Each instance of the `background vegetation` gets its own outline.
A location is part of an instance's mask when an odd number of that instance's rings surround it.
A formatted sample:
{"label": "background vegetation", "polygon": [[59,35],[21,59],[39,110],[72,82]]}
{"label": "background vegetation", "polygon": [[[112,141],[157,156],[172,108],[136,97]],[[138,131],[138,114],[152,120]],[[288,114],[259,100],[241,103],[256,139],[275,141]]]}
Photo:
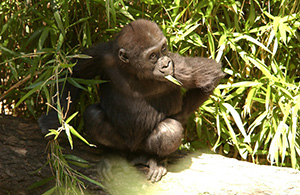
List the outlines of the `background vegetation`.
{"label": "background vegetation", "polygon": [[[182,147],[191,150],[208,147],[217,152],[262,164],[273,164],[300,169],[299,122],[300,92],[299,86],[300,76],[300,4],[298,0],[242,0],[236,1],[222,0],[143,0],[137,1],[115,0],[54,0],[50,1],[24,0],[3,0],[0,4],[0,112],[17,116],[37,118],[47,107],[46,102],[51,103],[56,91],[58,82],[70,82],[86,90],[78,109],[80,115],[87,104],[98,100],[95,91],[98,82],[65,79],[66,72],[71,71],[73,64],[69,61],[72,56],[80,53],[81,49],[88,47],[95,43],[109,41],[126,24],[137,18],[145,18],[157,22],[161,27],[168,40],[170,49],[183,55],[208,57],[222,62],[224,71],[227,75],[215,91],[214,95],[191,118]],[[81,123],[78,116],[75,128],[80,130]]]}

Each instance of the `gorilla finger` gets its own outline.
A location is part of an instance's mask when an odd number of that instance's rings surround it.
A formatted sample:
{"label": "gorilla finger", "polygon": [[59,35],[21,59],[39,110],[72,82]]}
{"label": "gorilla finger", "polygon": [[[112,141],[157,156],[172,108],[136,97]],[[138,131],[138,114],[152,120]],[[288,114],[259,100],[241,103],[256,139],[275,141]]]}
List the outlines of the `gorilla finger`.
{"label": "gorilla finger", "polygon": [[162,176],[166,175],[167,173],[167,169],[164,167],[163,166],[163,171]]}
{"label": "gorilla finger", "polygon": [[149,173],[148,171],[147,178],[148,180],[152,180],[153,176],[155,173],[155,169],[149,168]]}
{"label": "gorilla finger", "polygon": [[155,178],[155,182],[156,182],[160,181],[163,176],[167,173],[167,169],[164,167],[159,167],[158,171],[157,169],[157,174]]}
{"label": "gorilla finger", "polygon": [[159,174],[159,169],[158,169],[154,170],[154,171],[151,177],[151,182],[153,183],[159,181],[156,179],[158,179],[160,172]]}

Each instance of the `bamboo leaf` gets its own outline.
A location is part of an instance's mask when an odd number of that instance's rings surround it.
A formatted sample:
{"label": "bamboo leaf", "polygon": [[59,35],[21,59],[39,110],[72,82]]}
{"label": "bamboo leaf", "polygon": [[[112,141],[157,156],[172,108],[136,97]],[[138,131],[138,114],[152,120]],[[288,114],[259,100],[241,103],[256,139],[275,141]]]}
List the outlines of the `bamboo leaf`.
{"label": "bamboo leaf", "polygon": [[209,29],[208,30],[208,34],[207,32],[209,46],[211,57],[212,55],[212,59],[215,59],[215,47],[212,34],[211,33]]}
{"label": "bamboo leaf", "polygon": [[54,192],[59,188],[56,186],[50,189],[41,195],[50,195],[54,194]]}
{"label": "bamboo leaf", "polygon": [[280,37],[283,41],[285,45],[286,44],[287,38],[286,33],[290,31],[290,29],[285,23],[281,22],[279,26]]}
{"label": "bamboo leaf", "polygon": [[213,151],[217,152],[216,151],[216,150],[219,144],[221,137],[221,131],[220,122],[221,124],[220,120],[220,116],[221,115],[217,114],[216,119],[216,124],[218,137],[216,143],[215,141],[215,145],[213,147]]}
{"label": "bamboo leaf", "polygon": [[244,137],[245,138],[245,142],[249,143],[250,142],[250,138],[247,134],[242,123],[242,121],[239,114],[238,113],[231,105],[227,103],[223,103],[223,106],[225,106],[229,112],[230,112],[234,119],[236,124],[238,127],[240,131]]}
{"label": "bamboo leaf", "polygon": [[92,18],[93,17],[84,17],[86,18],[81,18],[70,25],[65,29],[70,28],[78,24],[86,21]]}
{"label": "bamboo leaf", "polygon": [[261,125],[263,121],[267,116],[268,115],[268,111],[264,111],[263,113],[256,118],[254,122],[250,125],[248,129],[249,135],[251,135],[255,128]]}
{"label": "bamboo leaf", "polygon": [[91,144],[84,138],[71,126],[69,126],[69,129],[72,134],[84,142],[91,147],[97,147],[95,146],[97,145]]}
{"label": "bamboo leaf", "polygon": [[50,181],[54,179],[54,176],[50,176],[52,177],[45,178],[39,181],[34,183],[27,188],[29,190],[31,190],[39,187],[44,185]]}
{"label": "bamboo leaf", "polygon": [[251,37],[248,35],[242,35],[239,33],[235,33],[235,36],[238,38],[236,38],[232,41],[236,42],[242,39],[246,39],[246,40],[251,42],[262,48],[266,51],[270,53],[271,54],[273,53],[264,45],[263,44],[252,37]]}
{"label": "bamboo leaf", "polygon": [[251,58],[253,57],[248,56],[247,59],[248,57],[249,61],[259,69],[261,70],[263,74],[269,78],[269,79],[273,81],[277,81],[278,79],[272,75],[268,69],[267,69],[265,64],[259,60],[257,59]]}
{"label": "bamboo leaf", "polygon": [[166,79],[173,83],[177,85],[182,86],[182,83],[171,75],[169,75],[165,76]]}
{"label": "bamboo leaf", "polygon": [[[255,94],[258,89],[259,88],[253,87],[252,87],[248,93],[246,100],[245,99],[244,111],[242,114],[243,117],[245,118],[248,113],[250,116],[251,112],[251,107],[253,100],[255,96]],[[244,113],[244,116],[243,114]]]}
{"label": "bamboo leaf", "polygon": [[73,142],[72,137],[70,131],[71,128],[74,128],[69,125],[70,124],[65,123],[64,126],[65,131],[69,142],[71,147],[71,150],[73,150]]}
{"label": "bamboo leaf", "polygon": [[92,59],[92,56],[91,56],[84,54],[74,54],[76,55],[72,55],[66,56],[66,59],[78,58],[83,59]]}
{"label": "bamboo leaf", "polygon": [[218,85],[218,89],[232,88],[236,88],[245,87],[243,88],[250,87],[259,86],[263,85],[263,84],[257,81],[241,81],[243,82],[238,82],[231,84],[221,85],[223,84]]}
{"label": "bamboo leaf", "polygon": [[35,87],[28,92],[23,96],[22,97],[16,104],[15,107],[17,107],[26,99],[37,91],[40,87],[41,86],[37,86]]}
{"label": "bamboo leaf", "polygon": [[49,129],[49,133],[44,136],[46,137],[50,137],[48,136],[54,135],[54,138],[52,139],[56,140],[60,134],[60,131],[53,129]]}
{"label": "bamboo leaf", "polygon": [[57,24],[58,28],[65,37],[65,32],[62,20],[61,21],[61,17],[58,11],[57,10],[54,14],[54,17]]}
{"label": "bamboo leaf", "polygon": [[300,104],[300,96],[297,96],[295,99],[295,105],[292,109],[292,116],[291,121],[292,119],[292,124],[291,133],[290,131],[288,137],[291,153],[291,163],[293,168],[296,168],[297,164],[297,159],[295,150],[299,149],[296,145],[296,137],[298,122],[298,115]]}
{"label": "bamboo leaf", "polygon": [[74,113],[69,117],[68,118],[65,123],[68,124],[78,113],[78,111]]}
{"label": "bamboo leaf", "polygon": [[90,182],[94,184],[103,188],[104,190],[105,188],[105,186],[104,186],[100,183],[84,175],[80,173],[78,173],[81,177]]}
{"label": "bamboo leaf", "polygon": [[38,49],[41,50],[42,49],[46,39],[47,39],[47,38],[49,34],[50,28],[49,27],[45,27],[43,30],[38,42]]}
{"label": "bamboo leaf", "polygon": [[67,80],[68,82],[76,87],[85,91],[89,91],[88,90],[77,82],[75,81],[77,80],[71,77],[68,77]]}

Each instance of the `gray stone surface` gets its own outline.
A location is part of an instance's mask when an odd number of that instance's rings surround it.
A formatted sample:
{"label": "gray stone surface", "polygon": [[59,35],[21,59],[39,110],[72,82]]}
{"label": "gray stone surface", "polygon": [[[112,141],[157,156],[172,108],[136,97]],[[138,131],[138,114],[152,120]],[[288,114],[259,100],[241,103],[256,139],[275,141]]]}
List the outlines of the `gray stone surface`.
{"label": "gray stone surface", "polygon": [[126,161],[120,158],[114,159],[116,165],[112,167],[113,179],[105,183],[109,192],[114,195],[120,194],[145,195],[160,194],[164,195],[175,194],[187,195],[206,194],[213,194],[217,195],[232,194],[255,194],[296,195],[300,194],[300,172],[290,168],[283,168],[271,166],[256,165],[248,162],[239,161],[235,159],[228,158],[215,154],[200,153],[198,152],[184,157],[168,167],[169,173],[159,182],[154,184],[146,180],[145,175],[136,169],[127,164]]}

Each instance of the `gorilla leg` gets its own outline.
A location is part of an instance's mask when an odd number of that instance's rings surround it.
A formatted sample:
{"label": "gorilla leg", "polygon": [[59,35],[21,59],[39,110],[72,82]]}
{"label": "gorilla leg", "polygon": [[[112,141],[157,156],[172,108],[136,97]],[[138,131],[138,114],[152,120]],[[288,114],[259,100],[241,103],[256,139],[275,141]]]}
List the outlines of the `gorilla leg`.
{"label": "gorilla leg", "polygon": [[[84,128],[87,136],[105,146],[117,149],[123,150],[127,148],[130,149],[125,141],[116,130],[112,126],[106,118],[105,114],[100,104],[93,104],[88,106],[84,114]],[[174,119],[168,118],[158,124],[158,125],[151,133],[142,144],[139,148],[146,153],[156,155],[160,157],[166,156],[172,153],[177,150],[181,143],[181,139],[183,138],[183,128],[180,122]]]}
{"label": "gorilla leg", "polygon": [[177,150],[181,143],[181,139],[183,138],[183,128],[181,123],[174,119],[168,118],[167,118],[158,125],[156,129],[154,129],[143,144],[142,149],[148,153],[157,155],[161,157],[167,156]]}
{"label": "gorilla leg", "polygon": [[[183,137],[183,128],[180,122],[174,119],[167,118],[158,125],[147,138],[141,147],[142,147],[142,150],[149,154],[153,154],[159,157],[164,157],[176,151],[180,145]],[[132,161],[133,164],[143,164],[149,166],[148,179],[152,182],[157,182],[167,173],[167,169],[164,165],[164,161],[154,158],[149,158],[142,156]]]}
{"label": "gorilla leg", "polygon": [[111,125],[106,118],[105,114],[100,104],[93,104],[89,106],[88,106],[83,116],[84,120],[84,128],[87,135],[91,140],[96,141],[101,145],[116,149],[120,149],[122,150],[127,147],[126,143],[125,143],[123,138],[117,133]]}
{"label": "gorilla leg", "polygon": [[[183,128],[180,122],[174,119],[167,118],[159,124],[139,147],[140,151],[147,154],[139,154],[138,150],[137,153],[138,154],[132,153],[131,163],[135,165],[141,164],[149,166],[148,178],[153,182],[159,181],[164,174],[168,173],[164,165],[161,161],[161,159],[177,150],[181,143],[181,140],[183,136]],[[87,134],[91,139],[96,141],[102,145],[112,148],[123,150],[127,148],[130,149],[123,138],[122,138],[118,132],[114,129],[106,118],[105,114],[100,104],[93,104],[88,107],[85,112],[84,115],[85,130]]]}

